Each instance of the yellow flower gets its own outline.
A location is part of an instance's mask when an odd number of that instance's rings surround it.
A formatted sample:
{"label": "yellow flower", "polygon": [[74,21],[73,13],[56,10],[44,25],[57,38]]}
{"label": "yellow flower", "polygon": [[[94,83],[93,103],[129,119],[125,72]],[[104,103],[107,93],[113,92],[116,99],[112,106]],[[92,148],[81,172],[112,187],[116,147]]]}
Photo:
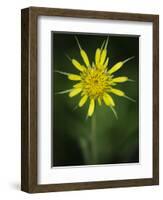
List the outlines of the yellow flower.
{"label": "yellow flower", "polygon": [[102,44],[101,48],[97,48],[95,54],[95,59],[91,64],[87,54],[85,50],[83,49],[79,43],[78,39],[76,38],[79,47],[80,53],[81,56],[83,60],[82,64],[78,61],[75,59],[70,59],[73,65],[78,71],[78,73],[76,74],[67,73],[58,71],[57,72],[67,75],[69,80],[76,82],[73,86],[73,88],[72,89],[61,92],[59,93],[64,93],[69,92],[69,97],[73,97],[80,94],[81,98],[78,104],[79,107],[82,107],[88,100],[89,102],[88,115],[89,117],[93,115],[95,107],[95,104],[97,101],[100,106],[103,102],[106,106],[109,106],[114,113],[117,118],[116,110],[115,112],[114,106],[115,108],[115,103],[112,97],[112,93],[118,96],[125,97],[129,99],[135,101],[129,97],[122,91],[113,87],[117,85],[117,84],[125,82],[131,80],[126,77],[127,76],[114,77],[114,73],[122,67],[125,63],[133,58],[134,57],[131,57],[125,60],[117,62],[117,63],[110,68],[108,66],[109,62],[109,58],[107,55],[107,51],[108,39]]}

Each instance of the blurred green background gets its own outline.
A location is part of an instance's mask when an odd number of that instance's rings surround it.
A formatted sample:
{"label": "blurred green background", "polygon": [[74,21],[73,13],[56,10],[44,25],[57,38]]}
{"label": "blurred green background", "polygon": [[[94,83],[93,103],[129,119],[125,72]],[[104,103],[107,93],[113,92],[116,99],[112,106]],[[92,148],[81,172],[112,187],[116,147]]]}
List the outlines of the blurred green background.
{"label": "blurred green background", "polygon": [[[87,165],[90,164],[90,141],[91,122],[90,118],[86,119],[86,116],[89,104],[88,102],[81,108],[73,109],[77,106],[81,96],[79,95],[69,99],[68,94],[56,95],[55,92],[66,90],[71,88],[74,82],[68,80],[66,76],[53,72],[57,70],[73,73],[78,73],[78,70],[75,69],[66,55],[83,63],[74,35],[76,35],[82,47],[87,53],[91,62],[91,64],[94,59],[96,48],[101,46],[102,42],[106,39],[108,35],[96,34],[85,34],[58,32],[52,32],[52,68],[53,74],[52,81],[52,104],[53,110],[52,115],[53,123],[53,130],[52,135],[53,139],[52,152],[52,166],[59,166]],[[118,116],[118,121],[115,117],[109,107],[97,105],[95,110],[96,114],[96,162],[91,164],[107,164],[128,163],[139,162],[139,112],[138,114],[139,101],[138,97],[139,91],[139,84],[138,80],[139,68],[139,36],[109,35],[108,54],[110,58],[109,67],[113,66],[117,62],[135,55],[135,58],[127,63],[118,71],[113,75],[120,76],[127,76],[131,79],[135,80],[135,82],[128,82],[120,84],[115,88],[121,89],[129,96],[136,100],[136,103],[130,101],[122,97],[118,97],[113,94],[112,96],[116,104],[115,110],[116,109]]]}

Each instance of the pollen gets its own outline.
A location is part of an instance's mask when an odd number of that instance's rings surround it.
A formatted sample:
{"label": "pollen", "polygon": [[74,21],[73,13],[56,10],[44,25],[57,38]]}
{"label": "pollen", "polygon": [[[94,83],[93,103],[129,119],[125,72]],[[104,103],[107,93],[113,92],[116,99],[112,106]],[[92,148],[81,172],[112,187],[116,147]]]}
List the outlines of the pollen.
{"label": "pollen", "polygon": [[101,69],[99,69],[95,67],[91,67],[84,71],[81,75],[81,81],[83,88],[83,94],[89,96],[91,100],[92,99],[96,99],[101,98],[104,94],[109,88],[110,87],[109,82],[111,80],[111,76],[108,73]]}

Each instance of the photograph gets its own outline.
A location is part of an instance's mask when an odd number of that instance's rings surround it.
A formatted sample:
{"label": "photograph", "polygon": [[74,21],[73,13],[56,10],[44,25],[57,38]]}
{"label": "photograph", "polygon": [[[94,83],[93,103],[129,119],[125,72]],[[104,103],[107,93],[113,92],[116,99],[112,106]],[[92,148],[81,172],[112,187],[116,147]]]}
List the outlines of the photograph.
{"label": "photograph", "polygon": [[52,144],[52,167],[71,167],[76,166],[126,164],[139,163],[139,111],[139,35],[111,34],[67,32],[63,32],[51,31],[51,58],[52,68],[51,94]]}

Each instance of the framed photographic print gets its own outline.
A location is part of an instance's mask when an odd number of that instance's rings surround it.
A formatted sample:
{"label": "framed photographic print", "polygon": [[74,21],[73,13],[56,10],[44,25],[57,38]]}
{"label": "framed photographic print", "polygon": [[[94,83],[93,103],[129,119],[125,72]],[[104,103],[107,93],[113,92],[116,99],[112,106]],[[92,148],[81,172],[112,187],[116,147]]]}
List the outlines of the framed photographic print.
{"label": "framed photographic print", "polygon": [[159,15],[105,12],[32,7],[22,10],[21,14],[22,24],[22,91],[22,130],[21,151],[22,155],[21,178],[21,187],[23,191],[31,193],[103,188],[159,185]]}

